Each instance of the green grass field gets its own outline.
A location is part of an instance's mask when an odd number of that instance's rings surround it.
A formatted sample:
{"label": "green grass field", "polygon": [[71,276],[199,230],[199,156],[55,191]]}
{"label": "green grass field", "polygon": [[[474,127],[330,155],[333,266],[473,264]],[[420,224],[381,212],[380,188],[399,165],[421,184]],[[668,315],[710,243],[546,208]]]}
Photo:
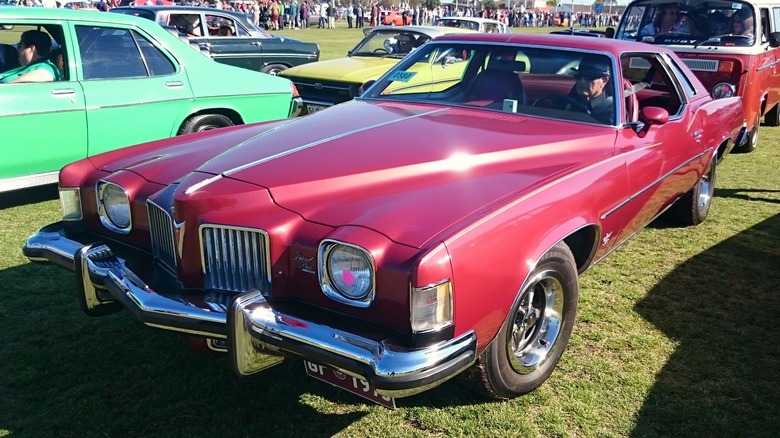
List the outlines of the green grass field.
{"label": "green grass field", "polygon": [[[507,402],[487,400],[451,381],[421,395],[399,400],[395,412],[379,407],[307,377],[300,362],[286,363],[252,378],[240,379],[230,371],[227,359],[191,355],[180,335],[144,327],[127,312],[92,319],[79,311],[73,275],[58,268],[30,264],[19,249],[27,236],[60,216],[55,187],[0,195],[0,384],[0,437],[313,437],[542,436],[569,437],[774,437],[780,427],[780,341],[777,328],[780,306],[780,129],[764,127],[756,152],[730,156],[720,165],[713,208],[707,221],[698,227],[676,228],[660,223],[652,225],[581,278],[580,307],[570,346],[548,383],[529,395]],[[284,31],[285,35],[321,43],[324,58],[342,56],[360,38],[358,29],[314,30]]]}

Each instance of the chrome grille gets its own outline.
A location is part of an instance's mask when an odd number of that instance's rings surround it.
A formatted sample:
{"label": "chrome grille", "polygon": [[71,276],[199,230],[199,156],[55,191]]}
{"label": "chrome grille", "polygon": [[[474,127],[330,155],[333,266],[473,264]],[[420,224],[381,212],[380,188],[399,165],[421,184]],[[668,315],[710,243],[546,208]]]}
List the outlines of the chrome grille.
{"label": "chrome grille", "polygon": [[169,213],[151,201],[147,201],[147,207],[153,254],[155,258],[170,268],[175,270],[176,266],[176,257],[172,221]]}
{"label": "chrome grille", "polygon": [[715,60],[699,59],[683,59],[683,62],[693,71],[697,71],[718,72],[718,67],[719,61]]}
{"label": "chrome grille", "polygon": [[252,290],[266,292],[270,290],[270,267],[267,235],[262,230],[209,225],[201,227],[202,258],[206,288],[237,292],[246,292]]}

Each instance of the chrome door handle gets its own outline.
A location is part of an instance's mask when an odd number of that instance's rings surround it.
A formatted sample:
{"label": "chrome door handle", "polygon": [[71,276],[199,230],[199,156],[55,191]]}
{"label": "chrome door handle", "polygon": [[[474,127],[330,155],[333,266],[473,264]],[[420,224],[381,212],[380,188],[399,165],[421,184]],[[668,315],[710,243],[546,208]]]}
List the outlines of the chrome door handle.
{"label": "chrome door handle", "polygon": [[182,81],[169,81],[165,83],[165,86],[168,88],[180,88],[184,85]]}
{"label": "chrome door handle", "polygon": [[75,95],[75,90],[71,88],[67,88],[65,89],[54,89],[51,91],[52,95],[59,96],[70,96]]}

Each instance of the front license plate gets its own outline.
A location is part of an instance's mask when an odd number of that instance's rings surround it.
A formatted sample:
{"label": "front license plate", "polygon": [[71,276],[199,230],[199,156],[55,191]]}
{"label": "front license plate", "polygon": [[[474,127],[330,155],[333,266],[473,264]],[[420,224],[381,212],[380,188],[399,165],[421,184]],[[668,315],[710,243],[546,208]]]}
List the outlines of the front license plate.
{"label": "front license plate", "polygon": [[306,104],[306,106],[307,114],[311,114],[327,108],[327,106],[311,104]]}
{"label": "front license plate", "polygon": [[345,374],[327,367],[303,360],[307,375],[362,397],[380,405],[393,409],[396,408],[394,399],[390,397],[380,395],[375,390],[368,382],[362,379]]}

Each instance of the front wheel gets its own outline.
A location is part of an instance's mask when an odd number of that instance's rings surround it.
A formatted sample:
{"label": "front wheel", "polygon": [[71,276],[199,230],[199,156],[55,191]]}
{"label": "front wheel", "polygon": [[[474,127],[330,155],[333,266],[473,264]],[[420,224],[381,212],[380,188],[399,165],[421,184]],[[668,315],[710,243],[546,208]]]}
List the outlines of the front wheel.
{"label": "front wheel", "polygon": [[530,392],[545,382],[556,366],[568,343],[573,327],[578,301],[578,278],[574,258],[567,244],[559,243],[543,256],[518,294],[512,307],[497,336],[479,357],[474,365],[464,373],[465,384],[494,399],[511,399]]}
{"label": "front wheel", "polygon": [[235,124],[227,117],[220,114],[203,114],[190,117],[183,123],[178,132],[179,135],[204,131],[226,127],[232,126]]}

